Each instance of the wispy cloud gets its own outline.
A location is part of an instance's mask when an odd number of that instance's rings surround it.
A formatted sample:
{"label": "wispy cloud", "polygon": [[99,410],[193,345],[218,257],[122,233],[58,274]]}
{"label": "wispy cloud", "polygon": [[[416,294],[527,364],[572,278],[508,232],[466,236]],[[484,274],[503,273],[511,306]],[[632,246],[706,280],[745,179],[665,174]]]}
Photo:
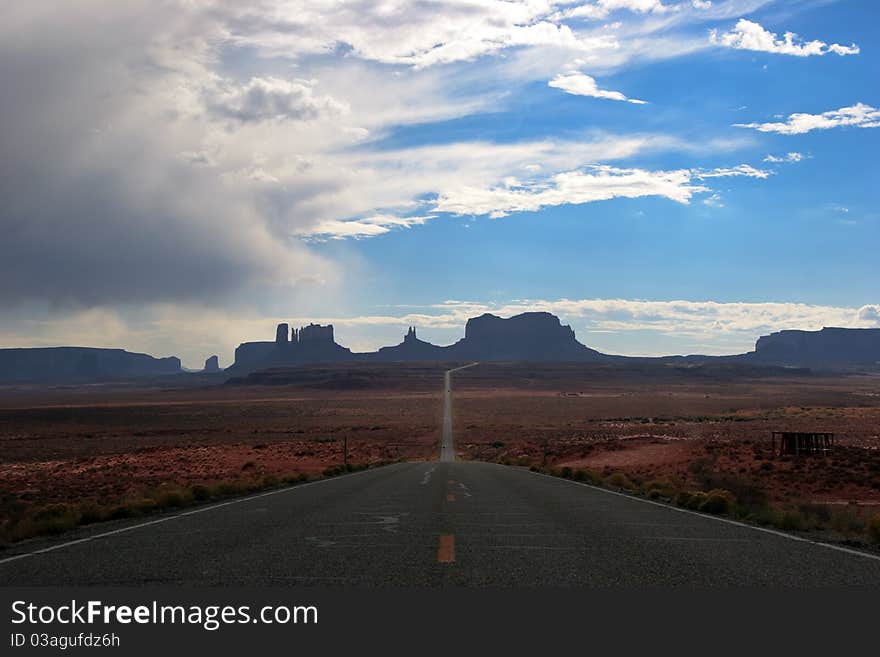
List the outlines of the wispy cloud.
{"label": "wispy cloud", "polygon": [[815,130],[821,130],[849,126],[863,128],[873,128],[880,127],[880,110],[863,103],[859,103],[855,105],[829,111],[819,114],[797,113],[792,114],[783,122],[751,123],[736,123],[735,127],[749,128],[764,132],[773,132],[790,135],[806,133]]}
{"label": "wispy cloud", "polygon": [[663,197],[679,203],[688,204],[694,194],[712,191],[697,181],[708,178],[737,177],[767,178],[770,173],[747,165],[709,170],[662,170],[626,169],[603,165],[595,165],[582,170],[562,172],[542,181],[531,183],[521,183],[516,180],[508,180],[505,184],[486,188],[467,186],[442,194],[434,205],[434,211],[461,215],[486,215],[497,218],[514,212],[535,211],[545,207],[569,204],[582,204],[619,198],[635,198],[649,196]]}
{"label": "wispy cloud", "polygon": [[560,89],[569,94],[629,102],[635,104],[647,104],[644,100],[630,98],[618,91],[599,89],[594,78],[579,72],[560,73],[548,82],[548,86]]}
{"label": "wispy cloud", "polygon": [[306,229],[300,229],[298,234],[304,237],[316,239],[337,239],[373,237],[387,233],[396,228],[408,228],[415,225],[420,225],[435,217],[431,215],[423,216],[398,216],[386,214],[348,220],[326,220]]}
{"label": "wispy cloud", "polygon": [[595,2],[585,3],[560,11],[555,16],[559,18],[579,18],[591,20],[603,19],[613,12],[619,10],[626,10],[636,13],[647,13],[662,14],[670,10],[670,6],[666,5],[660,0],[596,0]]}
{"label": "wispy cloud", "polygon": [[803,57],[833,53],[841,56],[858,54],[860,50],[856,44],[846,46],[835,43],[830,45],[820,40],[803,41],[794,32],[786,32],[781,39],[774,33],[767,30],[758,23],[741,18],[730,31],[719,34],[717,30],[711,30],[709,38],[710,42],[717,45],[737,49],[772,53]]}
{"label": "wispy cloud", "polygon": [[763,162],[774,163],[796,163],[801,161],[807,157],[799,152],[790,152],[781,156],[776,156],[769,154],[764,158]]}

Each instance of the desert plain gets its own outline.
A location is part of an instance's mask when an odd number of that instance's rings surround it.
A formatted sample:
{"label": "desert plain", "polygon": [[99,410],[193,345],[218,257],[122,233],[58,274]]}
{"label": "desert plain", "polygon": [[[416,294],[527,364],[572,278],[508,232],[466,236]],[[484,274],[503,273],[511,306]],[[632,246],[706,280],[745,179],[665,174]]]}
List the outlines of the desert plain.
{"label": "desert plain", "polygon": [[[874,527],[880,527],[880,374],[842,374],[718,365],[648,364],[635,361],[631,364],[487,363],[456,373],[453,383],[453,421],[457,458],[497,462],[534,469],[693,508],[694,496],[722,490],[730,503],[723,511],[749,521],[872,548]],[[49,387],[9,386],[0,389],[0,539],[7,543],[85,523],[130,516],[298,482],[398,460],[436,459],[440,436],[443,372],[456,363],[405,364],[308,366],[264,372],[230,381],[223,375],[189,375],[138,382]],[[794,457],[773,452],[771,431],[830,431],[836,435],[831,454]]]}

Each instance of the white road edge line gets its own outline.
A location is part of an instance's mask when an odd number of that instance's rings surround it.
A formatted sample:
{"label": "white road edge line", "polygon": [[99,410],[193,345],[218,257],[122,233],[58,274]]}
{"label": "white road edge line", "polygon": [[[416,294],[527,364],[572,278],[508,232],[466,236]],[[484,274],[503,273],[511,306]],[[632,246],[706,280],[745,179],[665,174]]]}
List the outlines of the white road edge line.
{"label": "white road edge line", "polygon": [[730,519],[698,512],[662,503],[584,483],[529,470],[525,470],[532,474],[588,488],[600,492],[656,506],[670,510],[753,530],[785,538],[793,541],[806,543],[865,558],[880,561],[880,556],[848,548],[797,536],[780,531],[757,526]]}
{"label": "white road edge line", "polygon": [[245,502],[260,498],[301,489],[315,485],[353,477],[375,471],[379,468],[374,468],[344,475],[268,491],[249,496],[194,509],[149,521],[89,536],[40,549],[14,555],[0,560],[0,565],[37,555],[46,553],[87,542],[166,522],[172,520],[205,512],[220,508]]}

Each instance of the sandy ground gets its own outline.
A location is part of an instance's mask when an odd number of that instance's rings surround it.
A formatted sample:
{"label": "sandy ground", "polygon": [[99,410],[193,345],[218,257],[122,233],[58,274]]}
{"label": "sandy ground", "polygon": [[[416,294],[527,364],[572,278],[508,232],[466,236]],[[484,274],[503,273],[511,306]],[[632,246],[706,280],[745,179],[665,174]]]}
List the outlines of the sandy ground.
{"label": "sandy ground", "polygon": [[[795,500],[880,505],[880,376],[756,376],[751,372],[537,365],[482,365],[456,374],[454,382],[454,420],[456,447],[463,458],[533,465],[587,468],[604,475],[619,471],[641,481],[671,477],[698,487],[726,477],[767,490],[775,501]],[[111,502],[139,496],[157,487],[315,473],[342,462],[346,439],[350,463],[435,458],[440,437],[442,364],[396,370],[392,364],[376,372],[363,368],[313,368],[272,376],[274,385],[238,386],[97,386],[0,388],[0,519],[25,507],[61,502]],[[770,453],[770,432],[774,430],[834,431],[838,444],[831,457],[803,459],[781,458]]]}

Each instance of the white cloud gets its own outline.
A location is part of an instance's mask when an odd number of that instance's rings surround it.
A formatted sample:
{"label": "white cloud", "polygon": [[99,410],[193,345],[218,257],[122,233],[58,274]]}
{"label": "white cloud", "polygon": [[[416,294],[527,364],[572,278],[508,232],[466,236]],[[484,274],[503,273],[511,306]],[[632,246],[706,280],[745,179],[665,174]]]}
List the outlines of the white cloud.
{"label": "white cloud", "polygon": [[750,165],[742,164],[734,167],[718,168],[706,171],[694,171],[693,176],[700,179],[726,177],[746,177],[762,179],[768,178],[772,172],[755,168]]}
{"label": "white cloud", "polygon": [[803,154],[798,152],[790,152],[782,156],[775,156],[769,153],[764,159],[765,162],[774,163],[796,163],[801,161],[807,157]]}
{"label": "white cloud", "polygon": [[880,127],[880,110],[862,103],[855,105],[825,112],[821,114],[793,113],[785,122],[751,123],[734,124],[735,127],[751,128],[763,132],[773,132],[790,135],[807,133],[813,130],[828,129],[837,127],[852,126],[862,128],[873,128]]}
{"label": "white cloud", "polygon": [[560,89],[569,94],[623,101],[636,104],[646,104],[646,101],[637,99],[629,98],[619,91],[603,90],[599,88],[594,78],[579,72],[570,72],[559,74],[548,82],[548,86]]}
{"label": "white cloud", "polygon": [[568,204],[582,204],[618,198],[635,198],[649,196],[663,197],[679,203],[687,204],[695,193],[710,192],[709,188],[694,182],[706,178],[740,176],[765,178],[770,174],[746,165],[705,171],[684,169],[665,171],[652,171],[640,169],[625,169],[604,165],[595,165],[585,169],[563,172],[538,182],[486,187],[466,186],[441,194],[434,205],[433,210],[458,215],[486,215],[496,218],[515,212],[536,211],[546,207]]}
{"label": "white cloud", "polygon": [[853,44],[850,46],[845,46],[838,44],[832,44],[828,47],[828,51],[843,56],[848,55],[859,54],[860,50],[859,46]]}
{"label": "white cloud", "polygon": [[661,14],[669,11],[670,7],[663,4],[661,0],[596,0],[596,2],[580,4],[575,7],[559,12],[558,17],[563,18],[581,18],[593,20],[605,18],[611,13],[618,10],[625,9],[635,13],[652,13]]}
{"label": "white cloud", "polygon": [[375,215],[369,217],[347,220],[326,220],[306,229],[301,229],[298,234],[305,237],[320,239],[336,239],[373,237],[390,232],[393,228],[408,228],[414,225],[422,225],[435,216],[409,216]]}
{"label": "white cloud", "polygon": [[880,305],[865,305],[858,309],[858,316],[859,320],[867,322],[873,322],[880,325]]}
{"label": "white cloud", "polygon": [[223,117],[244,122],[252,122],[278,120],[310,121],[320,118],[333,118],[343,114],[349,109],[346,105],[326,95],[315,95],[313,87],[314,81],[298,80],[287,80],[274,77],[254,77],[242,86],[228,80],[217,80],[206,92],[208,108]]}
{"label": "white cloud", "polygon": [[720,195],[714,192],[712,195],[704,199],[703,199],[702,203],[710,207],[716,207],[721,208],[725,206]]}
{"label": "white cloud", "polygon": [[816,40],[805,42],[799,39],[797,34],[790,32],[786,32],[782,39],[777,38],[777,34],[767,31],[760,24],[741,18],[732,30],[719,35],[718,30],[711,30],[709,39],[711,43],[730,48],[805,57],[815,55],[822,55],[832,52],[839,55],[851,55],[860,53],[858,45],[844,46],[837,43],[829,45],[822,41]]}
{"label": "white cloud", "polygon": [[697,9],[708,9],[712,7],[712,3],[711,0],[692,0],[692,6]]}
{"label": "white cloud", "polygon": [[470,60],[510,48],[528,46],[546,46],[580,52],[590,52],[615,47],[614,39],[583,37],[575,34],[570,27],[550,18],[555,2],[510,2],[502,0],[448,0],[442,3],[415,3],[393,0],[377,3],[372,0],[354,0],[344,3],[266,2],[244,5],[229,3],[225,8],[235,29],[230,36],[236,44],[255,47],[270,56],[296,56],[330,53],[341,44],[346,44],[359,57],[376,62],[414,66],[418,68]]}

